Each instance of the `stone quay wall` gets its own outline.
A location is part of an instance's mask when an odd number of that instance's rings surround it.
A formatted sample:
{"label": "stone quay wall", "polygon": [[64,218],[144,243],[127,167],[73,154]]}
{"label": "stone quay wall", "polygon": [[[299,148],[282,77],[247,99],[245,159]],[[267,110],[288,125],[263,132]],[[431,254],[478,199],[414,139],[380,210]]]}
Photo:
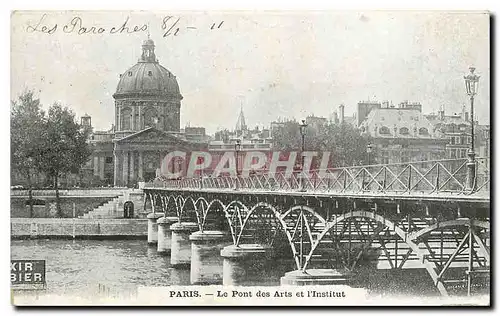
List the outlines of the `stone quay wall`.
{"label": "stone quay wall", "polygon": [[11,239],[39,238],[84,239],[147,239],[147,219],[76,219],[54,218],[11,218]]}

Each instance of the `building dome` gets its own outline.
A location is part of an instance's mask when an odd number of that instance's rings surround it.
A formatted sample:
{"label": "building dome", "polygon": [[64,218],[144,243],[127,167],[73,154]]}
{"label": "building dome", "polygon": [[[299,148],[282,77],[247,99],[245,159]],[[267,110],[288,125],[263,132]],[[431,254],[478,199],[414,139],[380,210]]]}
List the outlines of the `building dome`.
{"label": "building dome", "polygon": [[120,75],[120,78],[114,98],[121,98],[131,96],[139,96],[143,95],[152,96],[170,96],[176,98],[182,99],[176,77],[168,70],[159,64],[154,52],[154,42],[150,39],[146,39],[142,46],[142,54],[137,64],[133,66]]}
{"label": "building dome", "polygon": [[121,75],[116,91],[115,96],[135,94],[160,95],[179,95],[180,93],[179,86],[175,77],[172,73],[158,63],[149,63],[139,62]]}

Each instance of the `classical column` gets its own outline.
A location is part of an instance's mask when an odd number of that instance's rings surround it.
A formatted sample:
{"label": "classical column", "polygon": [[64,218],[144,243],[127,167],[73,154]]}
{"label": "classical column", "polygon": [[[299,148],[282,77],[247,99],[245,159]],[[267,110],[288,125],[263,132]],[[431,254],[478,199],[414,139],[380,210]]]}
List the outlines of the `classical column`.
{"label": "classical column", "polygon": [[142,126],[142,106],[140,105],[138,105],[138,123],[139,127],[138,125],[138,130],[142,130],[143,129]]}
{"label": "classical column", "polygon": [[100,180],[104,180],[104,174],[105,162],[105,158],[104,156],[100,156],[99,159],[99,174]]}
{"label": "classical column", "polygon": [[135,131],[136,121],[136,106],[133,106],[132,109],[132,117],[131,128],[134,132]]}
{"label": "classical column", "polygon": [[130,174],[129,178],[132,183],[135,178],[135,152],[133,151],[131,152],[130,153],[130,170],[129,174]]}
{"label": "classical column", "polygon": [[127,186],[128,182],[128,164],[129,166],[128,159],[128,152],[124,152],[123,155],[123,185],[126,186]]}
{"label": "classical column", "polygon": [[119,156],[117,152],[115,150],[114,155],[114,185],[115,187],[119,185],[119,179],[120,181],[119,172]]}
{"label": "classical column", "polygon": [[119,106],[118,109],[118,115],[117,126],[117,130],[120,131],[121,129],[121,106]]}
{"label": "classical column", "polygon": [[143,170],[143,151],[139,151],[138,164],[138,177],[143,181],[144,181]]}

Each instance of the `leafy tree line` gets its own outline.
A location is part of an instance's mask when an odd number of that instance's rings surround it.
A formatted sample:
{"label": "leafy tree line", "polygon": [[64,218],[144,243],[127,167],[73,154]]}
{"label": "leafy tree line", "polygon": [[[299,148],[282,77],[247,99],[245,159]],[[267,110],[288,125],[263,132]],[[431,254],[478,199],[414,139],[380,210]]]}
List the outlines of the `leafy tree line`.
{"label": "leafy tree line", "polygon": [[[368,163],[367,146],[370,142],[370,139],[361,135],[360,131],[355,127],[347,123],[336,124],[332,122],[328,122],[323,125],[307,126],[305,133],[305,150],[308,151],[330,152],[330,167],[336,167],[360,165]],[[284,151],[301,150],[302,142],[299,123],[293,120],[292,121],[284,122],[282,126],[276,128],[272,131],[273,145],[274,149]],[[375,163],[372,158],[370,163]]]}
{"label": "leafy tree line", "polygon": [[71,173],[77,173],[82,166],[89,158],[92,150],[86,141],[90,131],[76,122],[75,115],[71,110],[56,102],[50,107],[47,112],[43,111],[40,101],[31,90],[20,95],[18,99],[11,101],[11,172],[16,172],[25,178],[28,186],[30,209],[30,215],[33,216],[33,203],[32,199],[33,179],[35,174],[42,173],[49,179],[56,192],[56,207],[58,216],[62,216],[60,204],[58,183],[61,176]]}

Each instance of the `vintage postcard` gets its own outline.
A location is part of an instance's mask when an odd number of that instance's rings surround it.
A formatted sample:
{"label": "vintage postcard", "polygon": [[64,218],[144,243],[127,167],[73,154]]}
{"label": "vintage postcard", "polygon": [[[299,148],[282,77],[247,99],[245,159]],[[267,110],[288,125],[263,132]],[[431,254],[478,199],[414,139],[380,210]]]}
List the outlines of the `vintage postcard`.
{"label": "vintage postcard", "polygon": [[149,305],[154,306],[233,305],[326,305],[337,306],[490,305],[490,148],[490,16],[488,12],[404,11],[251,11],[174,12],[118,11],[13,11],[11,17],[11,174],[10,201],[12,305],[21,306],[50,305]]}

